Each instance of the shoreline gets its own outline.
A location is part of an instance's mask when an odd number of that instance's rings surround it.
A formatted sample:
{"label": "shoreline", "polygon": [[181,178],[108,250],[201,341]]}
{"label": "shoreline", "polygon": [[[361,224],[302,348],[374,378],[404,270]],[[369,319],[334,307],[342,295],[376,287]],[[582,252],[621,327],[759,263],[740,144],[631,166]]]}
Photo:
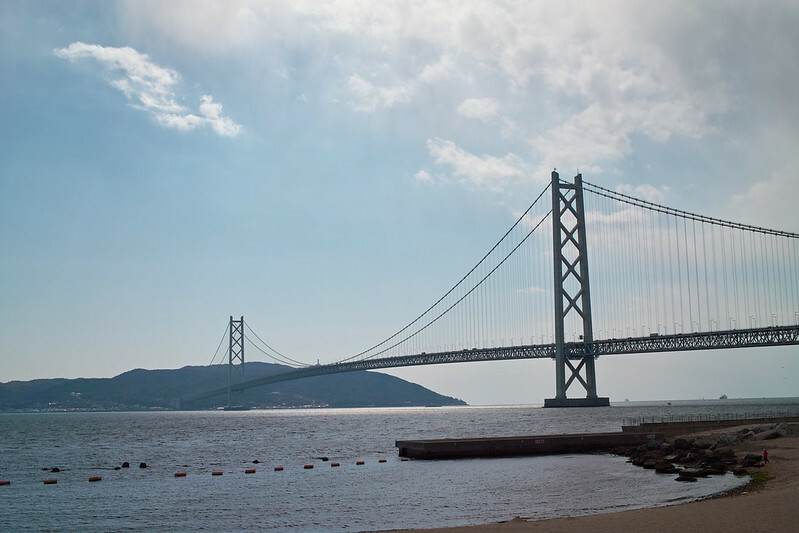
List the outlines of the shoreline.
{"label": "shoreline", "polygon": [[[421,532],[440,533],[517,533],[540,532],[567,533],[589,531],[600,533],[645,530],[652,532],[671,532],[680,527],[688,527],[702,531],[723,531],[727,533],[759,531],[781,532],[795,531],[799,520],[799,456],[799,437],[784,436],[775,439],[760,441],[747,440],[732,447],[739,458],[749,453],[760,453],[765,446],[769,451],[770,462],[762,467],[750,468],[749,473],[758,477],[737,488],[690,502],[616,512],[554,518],[532,521],[517,517],[505,522],[460,527],[405,530],[391,530],[395,533],[417,533]],[[692,435],[703,435],[712,432],[704,432]]]}

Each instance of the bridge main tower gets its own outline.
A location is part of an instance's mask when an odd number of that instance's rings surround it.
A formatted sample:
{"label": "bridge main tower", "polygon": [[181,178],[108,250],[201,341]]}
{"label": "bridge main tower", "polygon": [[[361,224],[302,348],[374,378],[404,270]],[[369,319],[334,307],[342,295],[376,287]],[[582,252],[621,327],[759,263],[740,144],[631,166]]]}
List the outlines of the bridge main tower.
{"label": "bridge main tower", "polygon": [[[593,337],[584,205],[581,173],[575,176],[573,184],[561,182],[558,172],[553,171],[551,177],[553,236],[556,391],[555,398],[545,399],[544,407],[588,407],[609,405],[609,398],[596,396],[595,357],[592,348]],[[566,391],[577,380],[586,391],[586,398],[567,398]],[[566,342],[565,335],[566,320],[580,332],[579,342]],[[567,380],[567,367],[571,374]]]}
{"label": "bridge main tower", "polygon": [[228,378],[228,398],[227,409],[242,409],[246,408],[246,402],[245,389],[233,390],[233,386],[245,382],[245,371],[244,348],[245,337],[244,334],[244,319],[243,315],[239,320],[235,320],[231,314],[229,323]]}

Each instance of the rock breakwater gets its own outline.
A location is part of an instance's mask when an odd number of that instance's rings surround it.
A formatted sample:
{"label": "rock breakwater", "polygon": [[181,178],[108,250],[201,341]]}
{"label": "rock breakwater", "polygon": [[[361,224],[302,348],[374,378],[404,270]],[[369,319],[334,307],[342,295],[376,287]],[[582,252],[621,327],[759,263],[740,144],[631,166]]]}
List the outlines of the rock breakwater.
{"label": "rock breakwater", "polygon": [[749,469],[763,466],[763,455],[748,453],[740,457],[735,448],[748,442],[766,441],[795,433],[794,424],[774,423],[753,426],[732,427],[690,435],[649,439],[646,444],[635,447],[617,447],[608,451],[614,454],[629,457],[629,461],[634,465],[653,470],[662,474],[677,474],[676,481],[695,482],[699,478],[732,472],[736,475],[749,475]]}

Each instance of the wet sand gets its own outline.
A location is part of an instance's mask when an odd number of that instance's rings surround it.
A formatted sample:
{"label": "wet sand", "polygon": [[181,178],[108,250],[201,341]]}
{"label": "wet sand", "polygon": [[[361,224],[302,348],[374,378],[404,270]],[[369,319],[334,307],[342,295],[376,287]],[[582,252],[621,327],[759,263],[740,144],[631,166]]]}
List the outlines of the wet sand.
{"label": "wet sand", "polygon": [[542,532],[563,533],[590,531],[594,533],[615,533],[621,531],[673,532],[682,529],[690,531],[759,532],[799,532],[799,437],[783,437],[759,442],[747,441],[734,447],[740,458],[747,453],[761,453],[764,446],[769,452],[770,463],[761,468],[748,468],[749,473],[763,471],[774,477],[764,483],[752,483],[729,494],[699,501],[662,507],[576,517],[557,518],[530,522],[517,518],[508,522],[464,527],[418,530],[412,530],[442,533],[485,533],[489,532],[512,533]]}

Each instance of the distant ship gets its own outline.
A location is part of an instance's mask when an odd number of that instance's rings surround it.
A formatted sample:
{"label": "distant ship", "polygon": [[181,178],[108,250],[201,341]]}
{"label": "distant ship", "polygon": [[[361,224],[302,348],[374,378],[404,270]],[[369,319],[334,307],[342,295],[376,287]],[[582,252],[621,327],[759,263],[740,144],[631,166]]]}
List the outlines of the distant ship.
{"label": "distant ship", "polygon": [[724,400],[728,399],[727,395],[726,394],[722,394],[719,398],[720,400]]}

